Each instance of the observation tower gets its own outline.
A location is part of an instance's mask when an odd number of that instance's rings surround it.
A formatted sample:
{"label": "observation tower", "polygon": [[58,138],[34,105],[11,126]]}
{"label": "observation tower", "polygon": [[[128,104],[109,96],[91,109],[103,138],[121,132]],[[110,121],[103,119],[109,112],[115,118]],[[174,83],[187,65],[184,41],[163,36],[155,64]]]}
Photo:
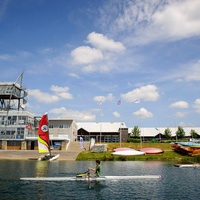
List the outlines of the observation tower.
{"label": "observation tower", "polygon": [[23,77],[23,73],[17,78],[16,82],[0,82],[0,111],[5,111],[9,112],[9,110],[17,110],[19,111],[20,109],[24,110],[27,102],[26,98],[27,96],[27,92],[26,88],[23,88],[22,83]]}

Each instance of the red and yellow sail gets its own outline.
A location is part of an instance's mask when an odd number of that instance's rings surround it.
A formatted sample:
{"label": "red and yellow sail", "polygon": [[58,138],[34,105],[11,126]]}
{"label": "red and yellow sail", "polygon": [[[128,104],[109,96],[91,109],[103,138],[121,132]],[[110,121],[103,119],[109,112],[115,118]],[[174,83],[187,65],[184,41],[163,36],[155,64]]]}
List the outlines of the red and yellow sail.
{"label": "red and yellow sail", "polygon": [[49,135],[48,118],[47,113],[45,113],[42,117],[39,123],[38,134],[38,147],[39,153],[50,153],[50,144]]}

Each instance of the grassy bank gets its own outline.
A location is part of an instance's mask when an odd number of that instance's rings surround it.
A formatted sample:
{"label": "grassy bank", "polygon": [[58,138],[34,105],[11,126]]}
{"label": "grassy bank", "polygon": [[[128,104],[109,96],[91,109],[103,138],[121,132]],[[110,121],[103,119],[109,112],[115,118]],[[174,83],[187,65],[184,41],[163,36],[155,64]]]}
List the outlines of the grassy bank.
{"label": "grassy bank", "polygon": [[156,148],[160,148],[164,150],[164,153],[160,154],[150,154],[135,156],[114,156],[110,154],[112,153],[114,148],[116,148],[120,147],[120,143],[108,143],[108,151],[100,153],[93,153],[89,151],[84,151],[80,153],[76,159],[77,161],[81,161],[94,160],[98,159],[102,161],[173,161],[177,163],[200,163],[200,156],[193,157],[179,154],[171,150],[171,145],[167,143],[142,143],[142,145],[139,143],[121,143],[121,147],[127,147],[132,148],[137,150],[141,148],[152,147]]}

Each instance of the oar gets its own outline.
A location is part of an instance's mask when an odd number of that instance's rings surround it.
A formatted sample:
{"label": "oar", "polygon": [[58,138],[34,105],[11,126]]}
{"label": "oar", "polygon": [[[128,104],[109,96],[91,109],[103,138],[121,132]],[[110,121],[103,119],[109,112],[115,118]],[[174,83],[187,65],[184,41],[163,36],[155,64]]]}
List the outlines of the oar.
{"label": "oar", "polygon": [[90,183],[90,170],[87,171],[88,179],[88,188],[90,189],[91,188]]}

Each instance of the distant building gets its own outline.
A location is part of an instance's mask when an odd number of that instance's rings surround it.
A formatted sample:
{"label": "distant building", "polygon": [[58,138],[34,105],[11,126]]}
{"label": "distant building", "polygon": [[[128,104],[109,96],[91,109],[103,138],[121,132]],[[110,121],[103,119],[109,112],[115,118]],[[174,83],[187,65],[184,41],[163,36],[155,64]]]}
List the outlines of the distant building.
{"label": "distant building", "polygon": [[90,141],[91,138],[94,138],[96,142],[126,142],[128,138],[128,129],[125,124],[126,123],[118,122],[79,122],[78,124],[77,122],[78,128],[78,139],[79,139],[81,135],[85,141]]}

